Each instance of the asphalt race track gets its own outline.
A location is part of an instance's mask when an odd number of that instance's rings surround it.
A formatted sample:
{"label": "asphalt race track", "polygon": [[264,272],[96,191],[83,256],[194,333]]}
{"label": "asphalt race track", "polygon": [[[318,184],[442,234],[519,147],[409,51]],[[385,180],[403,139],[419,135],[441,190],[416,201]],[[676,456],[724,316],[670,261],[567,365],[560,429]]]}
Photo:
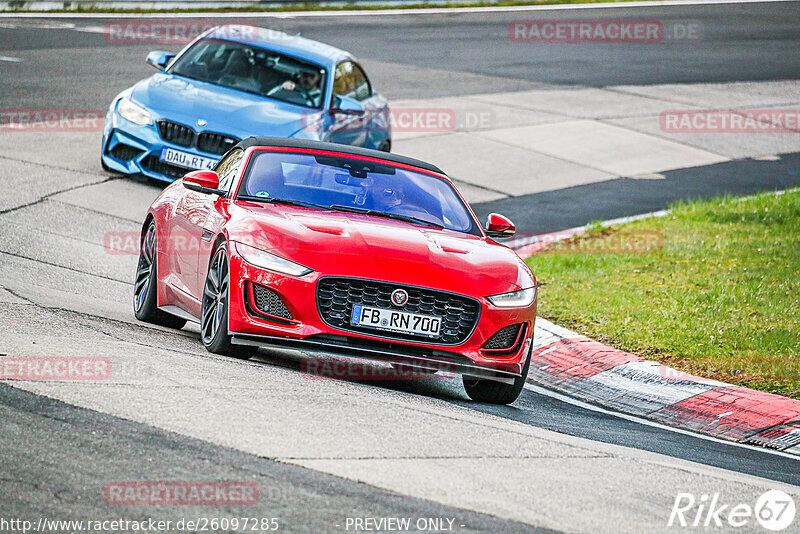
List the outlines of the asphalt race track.
{"label": "asphalt race track", "polygon": [[[800,492],[800,457],[702,437],[576,404],[532,385],[512,407],[497,407],[470,403],[457,379],[410,382],[356,382],[311,377],[301,372],[302,351],[263,351],[249,362],[223,358],[204,351],[195,326],[176,332],[136,322],[130,306],[136,255],[109,253],[102,244],[109,232],[137,232],[147,206],[159,193],[161,185],[104,173],[98,164],[100,131],[44,133],[2,130],[0,140],[0,356],[108,356],[116,370],[111,379],[96,383],[0,382],[0,518],[99,520],[117,518],[275,517],[286,532],[348,532],[348,518],[450,518],[454,532],[675,532],[666,525],[677,493],[720,493],[727,503],[751,503],[769,488]],[[262,18],[259,24],[321,40],[354,52],[390,101],[582,87],[745,82],[796,83],[800,76],[800,2],[605,9],[589,15],[582,11],[539,11],[535,16],[558,18],[616,17],[699,23],[703,39],[648,46],[603,45],[578,47],[552,44],[521,48],[508,41],[509,21],[534,17],[529,13],[503,13],[334,17]],[[115,45],[104,39],[102,18],[0,18],[0,109],[84,108],[104,110],[117,92],[154,72],[143,60],[150,49],[181,47],[147,44]],[[612,179],[568,184],[522,195],[474,202],[479,215],[500,209],[528,232],[564,229],[600,219],[657,210],[676,199],[787,188],[800,185],[800,143],[781,151],[780,159],[740,159],[664,172],[663,180]],[[103,486],[111,482],[134,480],[239,480],[258,484],[258,504],[208,507],[114,506],[103,500]]]}

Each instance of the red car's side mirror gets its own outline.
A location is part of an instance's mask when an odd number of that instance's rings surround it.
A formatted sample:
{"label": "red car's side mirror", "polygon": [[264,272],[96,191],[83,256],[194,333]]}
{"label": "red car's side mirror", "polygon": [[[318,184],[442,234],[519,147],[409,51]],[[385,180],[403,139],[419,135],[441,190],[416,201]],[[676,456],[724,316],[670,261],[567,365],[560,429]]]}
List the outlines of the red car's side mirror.
{"label": "red car's side mirror", "polygon": [[487,219],[486,226],[486,232],[489,237],[504,238],[510,238],[515,234],[516,230],[514,223],[504,216],[496,213],[490,213]]}
{"label": "red car's side mirror", "polygon": [[219,189],[219,177],[216,172],[208,170],[198,170],[189,173],[183,177],[183,184],[186,188],[197,192],[209,194],[225,195],[228,192]]}

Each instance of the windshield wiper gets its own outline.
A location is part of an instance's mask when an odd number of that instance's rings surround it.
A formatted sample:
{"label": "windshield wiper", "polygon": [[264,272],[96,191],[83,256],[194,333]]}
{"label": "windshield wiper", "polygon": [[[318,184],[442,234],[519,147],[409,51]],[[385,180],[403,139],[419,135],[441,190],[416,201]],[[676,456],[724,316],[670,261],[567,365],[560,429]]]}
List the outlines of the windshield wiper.
{"label": "windshield wiper", "polygon": [[444,229],[444,226],[440,224],[415,217],[361,208],[358,208],[350,206],[334,205],[329,208],[334,210],[361,214],[391,219],[433,227],[439,229]]}
{"label": "windshield wiper", "polygon": [[296,200],[271,197],[261,197],[249,195],[240,195],[236,198],[243,200],[266,203],[273,204],[278,204],[303,207],[326,210],[328,208],[324,206],[308,202]]}

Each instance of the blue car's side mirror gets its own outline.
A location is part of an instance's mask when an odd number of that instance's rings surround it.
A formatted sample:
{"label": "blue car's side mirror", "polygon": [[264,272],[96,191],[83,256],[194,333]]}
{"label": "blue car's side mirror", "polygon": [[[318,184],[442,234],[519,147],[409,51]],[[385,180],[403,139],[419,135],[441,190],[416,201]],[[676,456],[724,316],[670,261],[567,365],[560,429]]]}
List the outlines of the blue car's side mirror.
{"label": "blue car's side mirror", "polygon": [[346,115],[363,115],[365,112],[363,107],[360,102],[352,98],[336,95],[334,99],[333,105],[329,111],[331,115],[341,114]]}
{"label": "blue car's side mirror", "polygon": [[146,62],[152,66],[160,70],[163,70],[171,59],[176,55],[162,51],[151,51],[146,58]]}

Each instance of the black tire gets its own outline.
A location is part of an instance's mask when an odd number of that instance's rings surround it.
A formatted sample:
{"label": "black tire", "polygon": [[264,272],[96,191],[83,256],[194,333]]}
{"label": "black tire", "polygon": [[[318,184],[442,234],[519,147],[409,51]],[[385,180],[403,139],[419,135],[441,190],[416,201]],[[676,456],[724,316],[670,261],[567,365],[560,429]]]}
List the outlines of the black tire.
{"label": "black tire", "polygon": [[226,355],[244,359],[251,357],[257,351],[257,347],[237,345],[231,344],[231,337],[228,332],[229,264],[227,247],[225,242],[221,242],[215,249],[211,259],[203,290],[201,310],[201,339],[206,349],[213,353]]}
{"label": "black tire", "polygon": [[532,350],[532,346],[528,353],[526,362],[523,368],[522,375],[514,380],[513,384],[508,384],[491,380],[478,378],[465,375],[462,376],[462,381],[468,395],[473,401],[487,403],[505,405],[513,403],[519,396],[522,390],[526,380],[530,364]]}
{"label": "black tire", "polygon": [[139,258],[134,286],[134,315],[138,320],[171,328],[180,329],[185,325],[186,320],[162,311],[157,308],[157,263],[156,230],[155,223],[151,221],[144,233],[141,240]]}

